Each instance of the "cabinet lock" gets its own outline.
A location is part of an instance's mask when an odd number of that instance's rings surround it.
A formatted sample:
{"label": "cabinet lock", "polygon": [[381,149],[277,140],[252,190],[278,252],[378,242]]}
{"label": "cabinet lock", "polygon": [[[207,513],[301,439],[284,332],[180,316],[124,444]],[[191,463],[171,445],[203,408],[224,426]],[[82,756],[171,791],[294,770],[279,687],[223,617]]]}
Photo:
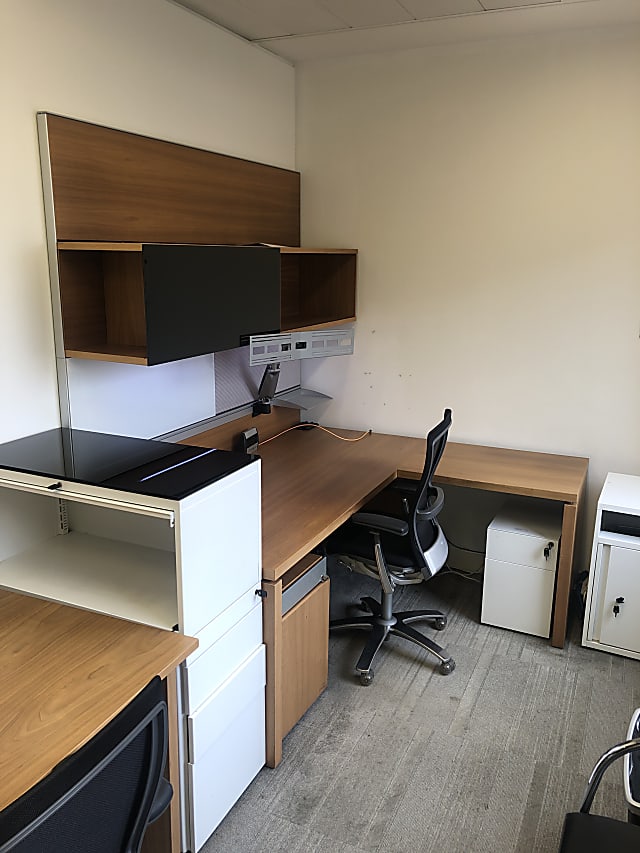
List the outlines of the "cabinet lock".
{"label": "cabinet lock", "polygon": [[548,560],[551,553],[554,547],[554,543],[550,541],[548,543],[543,550],[543,555],[544,553],[545,560]]}
{"label": "cabinet lock", "polygon": [[624,602],[624,597],[617,597],[616,602],[613,607],[613,611],[614,617],[617,617],[620,612],[620,607]]}
{"label": "cabinet lock", "polygon": [[256,589],[255,592],[256,595],[264,600],[267,596],[267,592],[264,590],[260,589]]}

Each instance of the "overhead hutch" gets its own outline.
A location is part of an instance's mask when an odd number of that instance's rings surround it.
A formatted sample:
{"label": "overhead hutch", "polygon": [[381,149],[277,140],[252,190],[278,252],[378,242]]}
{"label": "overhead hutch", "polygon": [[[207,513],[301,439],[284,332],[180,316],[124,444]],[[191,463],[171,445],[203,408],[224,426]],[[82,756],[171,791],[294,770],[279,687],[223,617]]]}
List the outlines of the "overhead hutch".
{"label": "overhead hutch", "polygon": [[[293,171],[44,113],[38,115],[62,428],[71,426],[67,366],[70,357],[149,366],[244,345],[250,335],[326,329],[355,320],[356,250],[300,247],[300,174]],[[256,458],[219,488],[209,487],[206,500],[194,500],[198,508],[185,513],[180,501],[132,500],[116,493],[102,494],[68,482],[57,496],[46,481],[14,473],[3,486],[71,510],[55,534],[68,535],[77,519],[89,548],[102,537],[116,543],[115,554],[137,549],[147,574],[143,585],[152,588],[156,564],[169,591],[168,617],[159,619],[128,603],[129,595],[111,595],[108,586],[122,582],[123,570],[110,566],[108,554],[93,562],[91,550],[82,557],[103,568],[101,606],[109,613],[109,600],[125,600],[117,615],[191,633],[201,644],[182,668],[177,687],[182,834],[171,850],[197,851],[262,765],[278,763],[281,739],[326,685],[326,653],[323,663],[301,661],[295,639],[300,621],[311,617],[321,633],[328,627],[328,582],[316,568],[317,585],[309,590],[303,582],[295,605],[261,585],[260,499],[260,460]],[[277,691],[283,665],[309,674],[293,704]],[[35,580],[29,592],[91,608],[99,606],[76,599],[50,576],[46,589]],[[265,438],[299,416],[287,409],[260,419],[261,437]],[[287,578],[292,588],[316,561],[307,559]],[[212,607],[205,607],[195,588],[185,593],[194,578]],[[244,538],[237,529],[239,522],[247,527]],[[206,555],[196,543],[206,543]]]}

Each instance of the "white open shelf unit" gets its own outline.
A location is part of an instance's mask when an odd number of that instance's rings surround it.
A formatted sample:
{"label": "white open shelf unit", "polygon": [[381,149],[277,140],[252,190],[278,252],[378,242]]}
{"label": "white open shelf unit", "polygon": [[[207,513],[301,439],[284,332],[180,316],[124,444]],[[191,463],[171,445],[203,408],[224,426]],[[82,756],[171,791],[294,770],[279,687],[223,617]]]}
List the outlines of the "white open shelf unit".
{"label": "white open shelf unit", "polygon": [[178,623],[174,554],[167,551],[72,531],[66,534],[54,536],[0,563],[0,585],[9,589],[170,630]]}

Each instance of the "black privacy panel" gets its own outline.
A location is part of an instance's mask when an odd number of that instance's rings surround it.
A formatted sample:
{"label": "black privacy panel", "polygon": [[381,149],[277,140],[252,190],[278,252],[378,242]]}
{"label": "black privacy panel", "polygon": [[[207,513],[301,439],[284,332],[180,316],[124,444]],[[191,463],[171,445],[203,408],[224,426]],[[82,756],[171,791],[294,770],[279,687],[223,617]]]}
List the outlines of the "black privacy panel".
{"label": "black privacy panel", "polygon": [[280,253],[277,248],[250,246],[150,245],[143,245],[143,258],[148,364],[152,365],[208,353],[235,348],[247,342],[247,336],[278,331],[280,324]]}

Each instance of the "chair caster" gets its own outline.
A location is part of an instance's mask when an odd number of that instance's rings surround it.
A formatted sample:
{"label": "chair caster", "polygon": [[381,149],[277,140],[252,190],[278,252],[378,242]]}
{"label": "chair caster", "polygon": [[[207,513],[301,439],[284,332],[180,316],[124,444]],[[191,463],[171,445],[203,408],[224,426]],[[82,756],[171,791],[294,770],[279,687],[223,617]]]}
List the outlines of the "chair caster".
{"label": "chair caster", "polygon": [[455,667],[455,661],[451,658],[447,659],[449,660],[443,661],[440,665],[439,670],[440,674],[444,675],[448,675],[454,671]]}
{"label": "chair caster", "polygon": [[359,672],[359,679],[361,686],[368,686],[372,683],[374,678],[374,674],[373,670],[367,670],[369,671]]}
{"label": "chair caster", "polygon": [[446,617],[442,617],[435,620],[433,624],[434,629],[440,631],[446,629],[447,621]]}

